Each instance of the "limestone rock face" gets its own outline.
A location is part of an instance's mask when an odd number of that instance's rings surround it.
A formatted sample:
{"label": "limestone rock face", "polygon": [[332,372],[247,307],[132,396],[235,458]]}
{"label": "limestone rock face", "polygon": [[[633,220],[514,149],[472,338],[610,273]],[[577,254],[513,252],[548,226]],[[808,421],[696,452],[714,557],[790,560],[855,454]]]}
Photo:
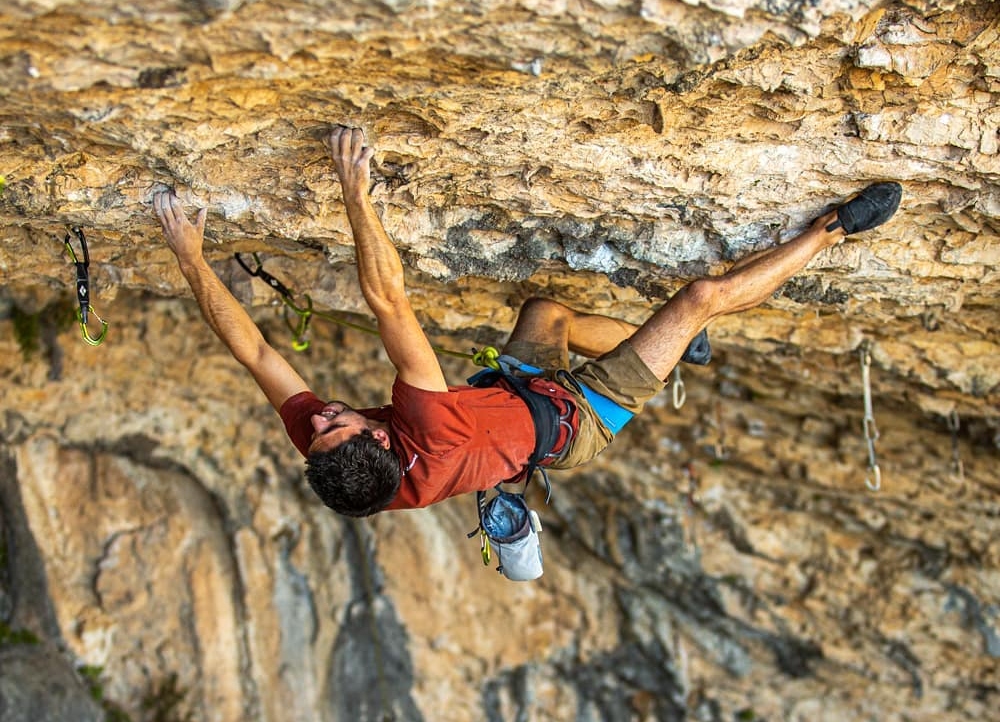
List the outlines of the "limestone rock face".
{"label": "limestone rock face", "polygon": [[[1000,483],[1000,271],[1000,11],[992,1],[702,0],[345,3],[158,0],[141,3],[13,0],[0,9],[0,270],[0,376],[0,719],[99,719],[109,708],[136,720],[693,720],[988,719],[1000,706]],[[246,275],[232,255],[253,253],[302,300],[369,325],[357,285],[350,231],[323,141],[333,123],[360,125],[375,148],[373,198],[405,261],[414,307],[436,343],[456,351],[502,342],[522,300],[539,294],[638,323],[686,282],[791,237],[822,212],[874,180],[900,181],[904,202],[892,222],[824,252],[762,307],[711,324],[712,366],[681,369],[687,403],[674,409],[670,387],[590,466],[556,474],[551,505],[532,494],[543,520],[546,573],[537,583],[512,584],[480,562],[472,498],[353,522],[326,511],[302,480],[301,462],[263,396],[203,323],[151,212],[151,194],[172,187],[190,209],[208,208],[207,254],[219,275],[319,394],[369,406],[386,402],[393,372],[374,336],[314,320],[309,351],[297,355],[272,288]],[[67,226],[79,226],[89,239],[92,306],[111,326],[102,346],[86,346],[71,318],[75,272],[62,246]],[[865,440],[861,350],[867,349],[877,439]],[[475,368],[446,357],[448,378],[457,384]],[[876,454],[883,489],[868,492],[870,450]]]}

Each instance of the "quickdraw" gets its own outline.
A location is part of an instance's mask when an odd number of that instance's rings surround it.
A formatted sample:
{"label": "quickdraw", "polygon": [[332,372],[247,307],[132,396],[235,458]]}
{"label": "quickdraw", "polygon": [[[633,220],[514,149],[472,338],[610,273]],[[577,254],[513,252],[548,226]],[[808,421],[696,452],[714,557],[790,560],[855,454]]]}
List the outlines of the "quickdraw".
{"label": "quickdraw", "polygon": [[[304,351],[309,348],[310,342],[306,337],[310,320],[314,312],[311,298],[306,294],[306,308],[300,308],[294,302],[292,293],[282,282],[264,270],[257,253],[251,254],[257,267],[253,270],[245,263],[239,253],[235,253],[234,257],[242,268],[251,276],[259,278],[269,285],[272,289],[279,293],[286,308],[285,321],[293,335],[292,348],[297,351]],[[296,325],[292,325],[287,312],[289,310],[298,315],[298,321]]]}
{"label": "quickdraw", "polygon": [[[379,335],[376,329],[350,321],[337,315],[315,309],[311,297],[303,293],[304,305],[298,305],[291,290],[275,277],[263,269],[262,264],[257,253],[251,253],[257,268],[251,269],[237,252],[234,257],[242,268],[250,275],[261,279],[280,295],[285,308],[285,321],[293,336],[292,349],[301,352],[309,348],[308,330],[313,317],[318,317],[345,327],[374,335]],[[471,359],[480,365],[495,368],[489,361],[495,362],[498,352],[491,347],[469,353],[458,352],[440,347],[432,346],[436,353],[460,358]],[[297,320],[293,323],[290,314],[297,316]]]}
{"label": "quickdraw", "polygon": [[[65,236],[64,245],[76,269],[76,288],[78,304],[77,315],[83,338],[88,345],[97,346],[103,342],[106,336],[109,324],[98,315],[90,303],[89,268],[89,252],[85,236],[81,228],[74,226]],[[90,313],[101,323],[101,332],[96,338],[91,336],[88,327]],[[81,248],[82,262],[78,257],[73,248],[71,241],[71,234],[77,238]]]}
{"label": "quickdraw", "polygon": [[864,409],[863,429],[867,445],[869,462],[868,469],[872,477],[866,476],[865,483],[867,488],[874,492],[880,491],[881,486],[881,471],[876,461],[875,448],[875,441],[879,438],[879,434],[873,413],[871,393],[870,374],[871,358],[869,341],[864,341],[859,348],[862,374]]}

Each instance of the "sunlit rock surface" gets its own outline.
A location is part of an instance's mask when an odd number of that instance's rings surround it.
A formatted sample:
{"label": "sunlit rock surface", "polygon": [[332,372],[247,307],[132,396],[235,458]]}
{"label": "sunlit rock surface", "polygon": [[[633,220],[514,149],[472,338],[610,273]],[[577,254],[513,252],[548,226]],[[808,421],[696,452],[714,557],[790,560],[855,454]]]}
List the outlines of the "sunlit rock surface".
{"label": "sunlit rock surface", "polygon": [[[140,4],[12,1],[0,9],[1,410],[0,450],[0,720],[98,720],[102,706],[135,719],[258,720],[988,720],[1000,707],[1000,413],[999,252],[1000,28],[994,2],[704,1],[462,3],[154,2]],[[275,413],[204,325],[152,217],[151,194],[169,186],[192,208],[208,207],[208,254],[218,273],[318,393],[363,405],[385,403],[392,373],[374,336],[314,321],[310,350],[297,355],[272,289],[242,272],[232,254],[254,252],[298,297],[369,325],[356,283],[350,234],[322,138],[336,122],[361,125],[377,149],[372,194],[408,268],[414,306],[439,345],[459,352],[501,342],[521,301],[538,293],[637,323],[685,282],[792,236],[824,210],[876,179],[902,182],[904,201],[893,222],[824,253],[761,308],[712,324],[713,365],[681,370],[687,402],[675,410],[670,388],[591,466],[554,475],[555,495],[541,512],[547,572],[538,583],[512,584],[480,562],[473,498],[357,522],[333,516],[310,493]],[[72,319],[74,271],[61,242],[73,224],[90,240],[93,307],[111,326],[102,346],[88,347]],[[860,349],[868,348],[881,491],[870,492]],[[447,357],[448,378],[457,383],[475,367]]]}

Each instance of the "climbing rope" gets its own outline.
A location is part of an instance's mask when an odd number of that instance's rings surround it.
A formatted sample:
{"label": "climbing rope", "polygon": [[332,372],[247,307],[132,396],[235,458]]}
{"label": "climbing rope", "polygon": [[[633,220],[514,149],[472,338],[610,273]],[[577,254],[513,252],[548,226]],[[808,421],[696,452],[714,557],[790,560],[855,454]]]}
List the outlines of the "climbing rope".
{"label": "climbing rope", "polygon": [[870,344],[866,339],[859,348],[859,352],[861,364],[864,405],[863,429],[867,446],[869,463],[868,470],[873,478],[866,476],[865,484],[872,491],[879,491],[881,486],[881,472],[876,460],[874,443],[880,436],[876,426],[872,406],[870,375],[871,358],[870,351]]}
{"label": "climbing rope", "polygon": [[[286,324],[293,335],[292,346],[295,351],[305,351],[310,345],[307,335],[312,318],[317,317],[351,329],[378,336],[377,329],[350,321],[340,316],[315,309],[311,297],[303,293],[304,305],[296,304],[293,293],[280,281],[263,269],[262,264],[257,253],[251,253],[257,268],[251,269],[237,252],[235,258],[241,267],[250,275],[261,279],[279,294],[284,305]],[[500,354],[496,348],[490,347],[466,353],[452,350],[438,346],[431,346],[435,353],[465,359],[470,359],[476,364],[496,370],[500,368],[497,360]],[[297,315],[297,321],[293,323],[289,314]]]}
{"label": "climbing rope", "polygon": [[[85,236],[81,228],[75,226],[70,229],[79,242],[83,261],[80,261],[72,246],[70,233],[65,234],[64,245],[70,258],[76,268],[76,288],[79,307],[77,311],[77,315],[83,338],[88,345],[99,346],[107,335],[108,323],[99,316],[90,304],[89,271],[89,252]],[[100,334],[95,338],[91,336],[88,327],[89,317],[91,313],[102,326]]]}

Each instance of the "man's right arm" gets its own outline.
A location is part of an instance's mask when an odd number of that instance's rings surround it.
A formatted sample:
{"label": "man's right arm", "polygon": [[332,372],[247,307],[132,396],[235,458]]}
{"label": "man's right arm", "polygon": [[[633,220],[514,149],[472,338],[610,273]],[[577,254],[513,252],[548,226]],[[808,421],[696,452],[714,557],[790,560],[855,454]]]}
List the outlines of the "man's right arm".
{"label": "man's right arm", "polygon": [[207,264],[202,253],[203,238],[206,214],[205,208],[200,211],[195,224],[191,224],[186,217],[181,203],[172,192],[156,193],[153,201],[155,212],[161,223],[167,243],[176,256],[182,273],[192,290],[206,322],[239,362],[247,368],[273,407],[278,411],[287,399],[309,388],[303,379],[281,355],[267,343],[250,317]]}
{"label": "man's right arm", "polygon": [[376,317],[383,346],[401,381],[411,386],[429,391],[447,391],[448,387],[432,346],[420,326],[406,293],[403,265],[399,255],[374,209],[368,194],[370,175],[369,163],[374,151],[366,145],[362,130],[338,126],[331,133],[330,146],[333,163],[342,187],[345,206],[355,243],[359,283],[367,303]]}

